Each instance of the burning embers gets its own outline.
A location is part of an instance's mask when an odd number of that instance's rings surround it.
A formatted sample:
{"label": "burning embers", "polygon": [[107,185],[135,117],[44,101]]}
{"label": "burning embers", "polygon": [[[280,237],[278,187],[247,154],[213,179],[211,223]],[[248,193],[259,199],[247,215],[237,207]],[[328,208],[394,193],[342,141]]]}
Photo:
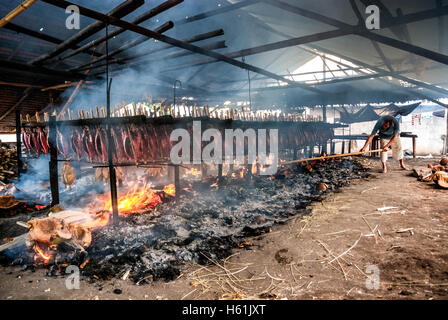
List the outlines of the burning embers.
{"label": "burning embers", "polygon": [[[249,245],[251,240],[247,238],[269,232],[274,224],[284,222],[297,215],[307,213],[306,207],[313,201],[321,200],[322,195],[347,183],[352,178],[359,178],[359,173],[364,171],[361,166],[348,160],[313,165],[313,171],[304,170],[300,165],[286,169],[280,168],[281,179],[269,179],[262,176],[252,176],[250,184],[244,179],[225,176],[217,183],[219,188],[209,188],[213,180],[191,182],[189,189],[197,192],[199,196],[184,193],[178,202],[164,203],[163,197],[170,197],[174,188],[171,184],[158,190],[147,185],[141,188],[128,189],[119,199],[124,201],[119,204],[124,206],[136,200],[137,207],[147,206],[140,214],[125,214],[122,208],[122,220],[118,227],[106,225],[111,213],[106,210],[100,210],[97,214],[75,211],[53,213],[50,217],[30,222],[30,236],[27,254],[32,254],[28,260],[16,263],[36,265],[46,265],[47,271],[54,275],[68,265],[78,265],[83,275],[95,279],[108,279],[122,274],[124,270],[129,270],[129,278],[140,284],[145,283],[146,279],[176,279],[183,264],[187,262],[207,263],[203,256],[219,259],[231,255],[231,249]],[[163,201],[157,205],[157,215],[148,209],[158,197]],[[319,183],[325,183],[327,187],[323,190],[319,187]],[[107,199],[102,199],[102,204],[106,209]]]}
{"label": "burning embers", "polygon": [[[37,265],[42,264],[47,264],[49,261],[51,257],[51,255],[47,253],[44,252],[39,246],[37,242],[36,241],[34,248],[35,251],[37,255],[35,256],[35,260]],[[42,261],[39,261],[40,260]]]}
{"label": "burning embers", "polygon": [[[32,219],[27,224],[29,231],[27,239],[27,247],[34,249],[34,264],[39,265],[45,265],[54,262],[54,255],[61,254],[60,246],[62,245],[72,253],[76,251],[84,251],[91,246],[93,239],[92,233],[108,225],[110,220],[112,211],[110,199],[106,199],[106,195],[99,195],[104,199],[99,199],[105,209],[97,211],[93,209],[81,211],[73,210],[64,210],[60,212],[52,213],[49,217]],[[136,183],[132,189],[119,196],[118,201],[118,206],[120,215],[126,215],[152,211],[159,204],[169,201],[174,195],[174,185],[167,185],[161,190],[152,189],[149,184],[141,187]],[[95,207],[99,204],[95,202]]]}
{"label": "burning embers", "polygon": [[[123,195],[119,195],[118,200],[118,209],[120,214],[127,214],[141,212],[139,211],[153,209],[166,198],[166,195],[171,196],[175,195],[174,185],[173,184],[165,186],[162,191],[157,191],[153,190],[150,186],[145,186],[140,188],[136,185],[132,190]],[[108,211],[112,211],[112,204],[110,198],[105,205],[104,210]]]}
{"label": "burning embers", "polygon": [[[233,123],[216,119],[204,120],[207,129],[214,129],[217,135],[232,129],[241,131],[241,135],[232,137],[208,152],[220,161],[205,163],[176,163],[172,161],[170,133],[179,128],[191,138],[181,151],[194,157],[196,147],[200,152],[208,149],[203,134],[195,135],[192,120],[166,119],[114,120],[109,143],[103,122],[86,119],[73,123],[58,123],[56,131],[56,141],[52,143],[53,159],[56,148],[62,157],[82,162],[73,169],[68,161],[63,166],[62,179],[68,189],[61,192],[73,196],[90,193],[90,198],[83,196],[80,210],[67,210],[43,219],[34,219],[29,222],[28,248],[33,250],[35,264],[61,265],[71,263],[83,266],[86,275],[104,277],[100,273],[113,275],[123,268],[123,264],[130,264],[131,273],[135,279],[150,275],[167,277],[165,269],[175,270],[180,262],[199,261],[201,251],[214,258],[224,256],[239,243],[245,243],[245,236],[268,232],[273,224],[297,214],[311,201],[317,199],[322,193],[314,187],[325,178],[330,190],[336,187],[345,179],[354,175],[350,169],[339,177],[318,171],[303,173],[298,170],[281,170],[282,179],[268,179],[261,177],[271,165],[277,164],[277,154],[259,152],[261,140],[266,151],[278,143],[278,148],[289,151],[327,139],[333,133],[328,126],[323,128],[316,124],[283,123],[275,139],[268,135],[263,139],[254,139],[244,134],[254,125],[258,131],[277,129],[278,123]],[[113,161],[119,182],[117,200],[121,223],[117,226],[108,225],[112,214],[110,194],[104,189],[94,193],[90,188],[81,189],[88,174],[92,185],[108,185],[109,169],[103,164],[108,162],[107,151],[110,146],[113,151]],[[23,138],[34,140],[25,146],[32,155],[47,153],[46,129],[25,128]],[[173,179],[183,192],[174,206],[168,203],[175,194]],[[71,255],[81,252],[89,257],[91,261],[86,265],[87,259],[77,260]],[[42,133],[40,141],[27,136],[28,132]],[[209,180],[206,172],[213,169],[220,173]],[[183,173],[188,182],[179,183],[179,173]],[[241,161],[233,162],[234,147],[239,146],[234,153]],[[170,175],[173,164],[180,166],[174,168],[175,176]],[[164,187],[155,187],[152,183],[159,185],[169,184]],[[229,161],[222,164],[222,155]],[[251,154],[254,162],[247,160]],[[68,253],[62,260],[62,252]],[[250,152],[256,146],[256,152]]]}

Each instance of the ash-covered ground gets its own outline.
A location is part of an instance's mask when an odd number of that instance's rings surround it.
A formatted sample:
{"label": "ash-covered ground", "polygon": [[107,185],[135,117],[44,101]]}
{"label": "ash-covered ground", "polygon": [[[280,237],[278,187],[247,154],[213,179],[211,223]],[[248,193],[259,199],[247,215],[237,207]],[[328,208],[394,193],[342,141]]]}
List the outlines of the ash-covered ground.
{"label": "ash-covered ground", "polygon": [[[350,180],[367,176],[366,169],[356,161],[346,159],[313,165],[312,173],[305,170],[300,166],[285,168],[274,177],[256,176],[239,179],[225,177],[215,186],[210,187],[212,182],[197,182],[186,191],[177,203],[172,201],[159,206],[151,212],[125,216],[117,227],[109,226],[96,231],[93,236],[93,242],[86,252],[79,252],[62,255],[54,260],[55,264],[47,267],[49,274],[57,275],[67,263],[80,265],[89,257],[89,261],[80,272],[92,279],[108,279],[122,275],[130,270],[130,277],[138,284],[160,279],[171,280],[177,277],[185,263],[194,262],[201,264],[209,263],[209,259],[218,260],[230,255],[232,249],[254,236],[269,232],[274,224],[283,223],[293,216],[307,214],[307,205],[314,201],[319,201],[329,192],[335,192],[341,187],[348,184]],[[318,190],[318,183],[325,183],[328,187],[326,191]]]}

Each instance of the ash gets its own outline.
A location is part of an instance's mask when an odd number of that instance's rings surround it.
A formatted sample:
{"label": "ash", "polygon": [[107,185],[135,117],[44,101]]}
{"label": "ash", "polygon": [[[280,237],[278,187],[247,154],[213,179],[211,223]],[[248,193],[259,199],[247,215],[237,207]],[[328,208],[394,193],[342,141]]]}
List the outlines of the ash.
{"label": "ash", "polygon": [[[241,179],[223,177],[216,185],[215,180],[196,182],[184,187],[188,187],[177,202],[171,201],[160,204],[152,211],[130,215],[121,218],[118,226],[108,226],[94,232],[92,245],[84,252],[60,249],[51,265],[47,265],[47,276],[63,274],[64,265],[83,265],[81,272],[90,281],[120,277],[126,273],[138,285],[161,279],[172,280],[178,277],[183,267],[188,263],[208,264],[212,260],[216,261],[228,257],[234,248],[251,237],[258,236],[271,231],[274,224],[281,224],[298,215],[309,214],[308,205],[314,201],[321,201],[329,192],[336,192],[352,180],[369,176],[367,170],[359,162],[346,159],[331,162],[313,164],[311,173],[299,165],[295,167],[281,168],[275,176],[247,176]],[[316,187],[323,182],[328,188],[323,192]],[[16,263],[27,265],[26,260],[16,258]],[[28,265],[34,269],[33,262]]]}
{"label": "ash", "polygon": [[[81,273],[90,276],[109,278],[123,274],[130,268],[131,278],[139,284],[160,279],[171,280],[177,277],[185,263],[194,262],[201,264],[209,264],[209,259],[218,260],[229,256],[232,250],[249,237],[269,232],[274,224],[280,224],[297,215],[308,214],[307,206],[313,201],[320,201],[329,192],[336,191],[341,187],[348,184],[350,180],[367,176],[366,170],[359,164],[350,160],[342,160],[313,166],[313,171],[304,173],[300,166],[281,170],[275,177],[250,177],[238,180],[225,178],[219,183],[219,187],[210,188],[210,183],[199,183],[192,188],[196,194],[187,193],[183,195],[178,203],[170,203],[159,206],[155,212],[127,217],[119,226],[103,228],[95,234],[93,244],[88,250],[90,261]],[[327,191],[320,191],[315,188],[320,181],[328,185]]]}

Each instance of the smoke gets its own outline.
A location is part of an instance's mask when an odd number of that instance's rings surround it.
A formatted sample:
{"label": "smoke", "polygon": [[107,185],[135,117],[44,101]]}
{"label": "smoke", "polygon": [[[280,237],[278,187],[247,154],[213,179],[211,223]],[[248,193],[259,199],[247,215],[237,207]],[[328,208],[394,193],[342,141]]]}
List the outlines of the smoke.
{"label": "smoke", "polygon": [[[49,162],[50,158],[47,153],[46,155],[42,155],[38,158],[30,159],[26,161],[28,168],[27,172],[21,174],[19,179],[12,181],[9,188],[2,193],[14,195],[18,200],[30,201],[47,206],[51,200],[51,196],[49,174]],[[95,200],[99,194],[106,194],[110,189],[102,182],[95,182],[93,172],[86,172],[76,171],[77,177],[70,190],[62,184],[60,175],[61,165],[58,169],[59,192],[60,202],[64,207],[73,209],[78,208],[85,208]]]}
{"label": "smoke", "polygon": [[49,155],[42,155],[42,156],[27,163],[28,169],[26,173],[21,174],[19,180],[13,182],[16,187],[17,189],[14,193],[16,198],[24,200],[42,201],[43,203],[48,202],[50,195],[49,172]]}
{"label": "smoke", "polygon": [[[110,74],[113,79],[111,91],[111,105],[121,104],[123,100],[127,104],[133,101],[145,102],[147,97],[151,97],[157,102],[163,99],[167,99],[167,103],[172,103],[174,82],[177,78],[183,84],[176,89],[177,95],[194,97],[190,104],[196,103],[200,105],[221,103],[229,99],[229,95],[217,96],[214,92],[217,86],[210,86],[213,82],[230,81],[237,79],[247,79],[247,71],[221,62],[198,66],[186,67],[189,63],[208,58],[202,55],[194,54],[180,48],[170,47],[171,48],[152,54],[143,56],[144,62],[135,64],[136,60],[130,60],[130,66],[110,64]],[[184,2],[140,24],[144,27],[153,30],[169,21],[173,21],[175,26],[163,34],[181,40],[219,29],[224,29],[225,35],[193,43],[194,45],[201,46],[224,40],[229,48],[213,50],[222,53],[231,52],[279,40],[276,36],[253,26],[261,24],[258,20],[244,10],[232,11],[184,24],[186,18],[233,4],[224,0],[219,2],[209,1],[185,0]],[[95,85],[88,84],[89,88],[81,88],[77,94],[70,107],[73,112],[81,108],[89,110],[97,105],[106,107],[106,94],[105,67],[92,69],[89,75],[100,75],[102,79],[94,79]],[[113,57],[111,59],[132,57],[166,45],[153,39],[148,40]],[[109,52],[121,47],[131,40],[142,36],[129,31],[125,32],[109,40]],[[131,15],[126,16],[124,20],[129,21],[164,2],[165,1],[148,1]],[[247,57],[245,62],[265,67],[256,57]],[[70,89],[65,91],[61,96],[62,104],[66,102],[74,90]],[[96,4],[103,13],[112,7],[112,3]],[[169,58],[170,54],[184,51],[187,55],[173,59]],[[85,41],[85,43],[106,34],[104,29]],[[94,8],[93,5],[80,1],[81,5]],[[231,99],[242,100],[233,93]],[[86,55],[82,55],[86,62],[90,61]],[[243,100],[247,100],[247,93],[243,93]],[[103,45],[101,53],[106,53]],[[236,88],[241,87],[240,82]],[[116,27],[110,27],[111,31]]]}

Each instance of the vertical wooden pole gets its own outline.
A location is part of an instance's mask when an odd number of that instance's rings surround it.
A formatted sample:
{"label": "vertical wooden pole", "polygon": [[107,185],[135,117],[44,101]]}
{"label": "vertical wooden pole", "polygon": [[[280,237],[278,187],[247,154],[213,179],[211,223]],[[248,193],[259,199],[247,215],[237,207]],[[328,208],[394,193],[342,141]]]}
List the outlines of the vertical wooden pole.
{"label": "vertical wooden pole", "polygon": [[16,109],[15,115],[16,125],[16,140],[17,160],[17,176],[19,179],[21,171],[23,167],[22,163],[21,140],[21,127],[20,110]]}
{"label": "vertical wooden pole", "polygon": [[[111,114],[110,103],[110,95],[111,85],[112,79],[109,80],[109,57],[108,40],[106,40],[106,55],[107,59],[106,66],[106,96],[107,100],[106,121],[106,127],[108,144],[108,159],[109,177],[111,197],[112,210],[113,212],[112,216],[114,225],[117,226],[119,222],[118,211],[117,191],[116,174],[115,168],[113,165],[112,149],[113,144],[112,141],[110,118]],[[108,26],[106,23],[106,38],[108,35]]]}
{"label": "vertical wooden pole", "polygon": [[414,136],[412,137],[413,149],[413,158],[416,158],[416,137]]}
{"label": "vertical wooden pole", "polygon": [[178,165],[174,165],[174,176],[175,194],[175,199],[178,200],[180,196],[180,178],[179,167]]}
{"label": "vertical wooden pole", "polygon": [[207,175],[207,169],[206,165],[202,162],[201,163],[201,174],[202,178],[205,178]]}
{"label": "vertical wooden pole", "polygon": [[218,164],[218,178],[221,178],[222,176],[222,164]]}
{"label": "vertical wooden pole", "polygon": [[51,206],[54,206],[60,203],[59,200],[58,176],[58,163],[57,158],[56,135],[56,116],[50,116],[49,129],[50,158],[49,167],[50,181],[51,195],[52,197]]}

